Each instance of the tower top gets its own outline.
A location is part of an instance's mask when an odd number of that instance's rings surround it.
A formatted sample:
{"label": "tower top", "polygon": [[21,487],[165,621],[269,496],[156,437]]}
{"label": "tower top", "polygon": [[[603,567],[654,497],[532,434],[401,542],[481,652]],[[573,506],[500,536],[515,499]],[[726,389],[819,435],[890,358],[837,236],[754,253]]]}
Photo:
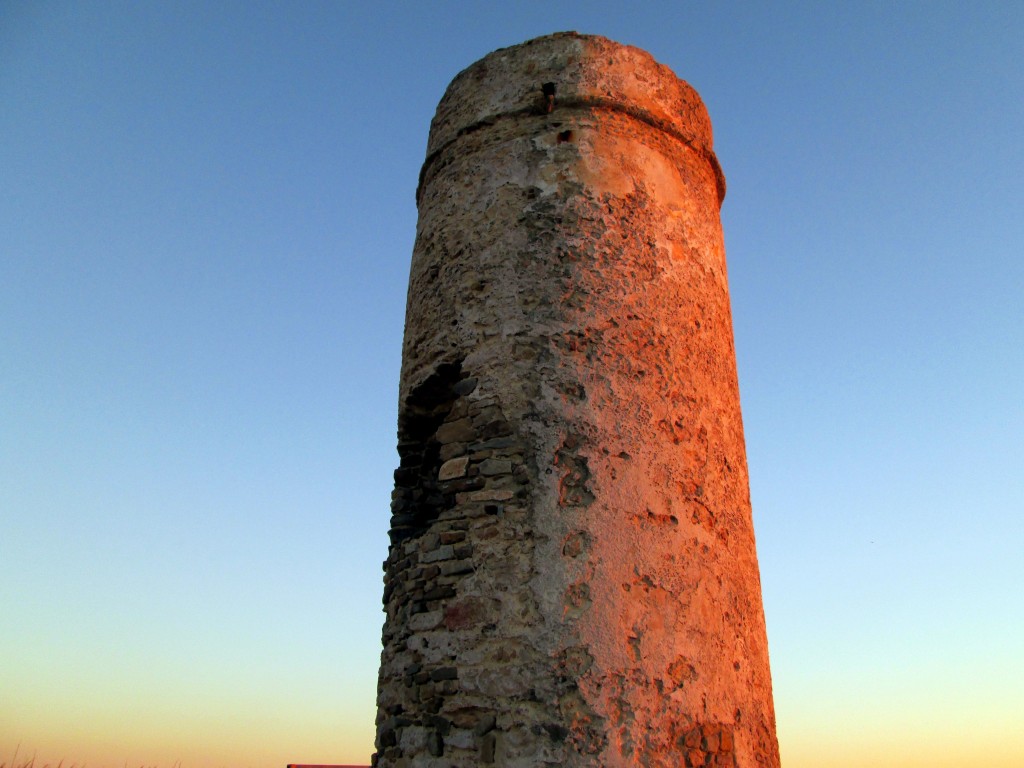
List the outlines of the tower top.
{"label": "tower top", "polygon": [[719,203],[725,196],[725,180],[714,153],[711,123],[705,106],[696,90],[645,51],[598,36],[569,31],[551,34],[492,52],[458,74],[447,89],[432,120],[426,158],[421,175],[421,183],[436,159],[461,136],[491,126],[503,119],[535,115],[557,116],[560,111],[576,109],[605,109],[629,115],[685,142],[712,165],[717,180]]}

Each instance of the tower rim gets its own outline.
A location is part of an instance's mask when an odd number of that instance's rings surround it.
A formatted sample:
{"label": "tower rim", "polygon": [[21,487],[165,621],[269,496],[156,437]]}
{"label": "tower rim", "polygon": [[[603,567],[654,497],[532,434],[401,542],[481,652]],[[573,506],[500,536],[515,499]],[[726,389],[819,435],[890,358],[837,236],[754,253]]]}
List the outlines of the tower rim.
{"label": "tower rim", "polygon": [[416,192],[417,203],[431,168],[461,137],[489,127],[502,120],[561,114],[582,109],[614,111],[645,123],[681,141],[704,158],[713,169],[720,206],[727,192],[724,174],[714,151],[711,122],[704,102],[692,86],[644,50],[597,35],[566,31],[545,35],[489,53],[456,75],[441,98],[431,123],[427,149]]}

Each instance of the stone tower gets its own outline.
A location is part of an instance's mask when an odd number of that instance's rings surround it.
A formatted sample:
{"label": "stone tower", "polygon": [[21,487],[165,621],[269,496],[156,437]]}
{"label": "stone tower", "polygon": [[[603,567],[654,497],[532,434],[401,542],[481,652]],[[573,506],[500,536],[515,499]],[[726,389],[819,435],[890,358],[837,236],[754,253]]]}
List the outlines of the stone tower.
{"label": "stone tower", "polygon": [[386,611],[379,685],[375,766],[466,767],[779,766],[770,677],[752,520],[719,208],[725,192],[707,113],[696,91],[642,51],[593,36],[562,32],[494,52],[456,76],[437,108],[417,192],[419,218],[409,286],[400,393],[399,442],[384,595]]}

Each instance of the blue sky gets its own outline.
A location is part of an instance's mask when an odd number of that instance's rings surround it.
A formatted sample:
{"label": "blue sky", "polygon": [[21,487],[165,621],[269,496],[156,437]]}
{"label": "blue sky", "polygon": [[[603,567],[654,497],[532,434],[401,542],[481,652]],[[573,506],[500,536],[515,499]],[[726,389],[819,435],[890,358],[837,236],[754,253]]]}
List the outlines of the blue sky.
{"label": "blue sky", "polygon": [[697,88],[709,107],[728,190],[723,211],[750,471],[783,761],[789,767],[1019,765],[1024,761],[1024,523],[1024,307],[1024,6],[1016,3],[641,3],[220,3],[12,3],[0,7],[0,634],[0,763],[15,751],[92,765],[279,766],[291,761],[362,762],[372,749],[382,561],[386,554],[405,288],[415,226],[414,190],[434,107],[454,74],[495,48],[567,28],[645,48]]}

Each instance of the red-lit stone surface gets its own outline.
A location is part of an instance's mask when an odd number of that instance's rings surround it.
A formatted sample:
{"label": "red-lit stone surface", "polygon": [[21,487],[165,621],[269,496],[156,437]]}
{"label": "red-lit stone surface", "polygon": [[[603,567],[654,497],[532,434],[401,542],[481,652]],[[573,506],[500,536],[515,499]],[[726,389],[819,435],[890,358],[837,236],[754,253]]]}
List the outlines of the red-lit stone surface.
{"label": "red-lit stone surface", "polygon": [[386,618],[378,700],[377,766],[418,766],[778,766],[767,647],[752,524],[719,207],[724,191],[706,111],[695,91],[644,52],[599,38],[565,32],[492,53],[457,76],[437,108],[417,197],[420,213],[410,278],[400,398],[399,454],[385,590]]}

